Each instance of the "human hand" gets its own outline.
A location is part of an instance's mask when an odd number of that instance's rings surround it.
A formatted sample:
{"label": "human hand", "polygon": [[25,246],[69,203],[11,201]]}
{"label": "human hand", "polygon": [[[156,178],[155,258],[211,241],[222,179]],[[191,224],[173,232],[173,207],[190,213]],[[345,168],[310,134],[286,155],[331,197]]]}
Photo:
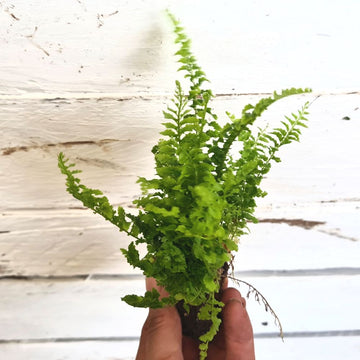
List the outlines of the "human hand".
{"label": "human hand", "polygon": [[[168,307],[160,309],[150,309],[149,314],[143,326],[139,347],[136,360],[199,360],[198,342],[188,337],[182,335],[181,321],[178,313],[175,307]],[[221,300],[225,305],[222,314],[222,324],[219,332],[209,346],[207,360],[255,360],[253,333],[251,323],[245,307],[246,303],[237,290],[233,288],[224,288]],[[147,291],[155,287],[159,291],[161,296],[167,295],[164,289],[158,287],[154,279],[146,279],[146,285]]]}

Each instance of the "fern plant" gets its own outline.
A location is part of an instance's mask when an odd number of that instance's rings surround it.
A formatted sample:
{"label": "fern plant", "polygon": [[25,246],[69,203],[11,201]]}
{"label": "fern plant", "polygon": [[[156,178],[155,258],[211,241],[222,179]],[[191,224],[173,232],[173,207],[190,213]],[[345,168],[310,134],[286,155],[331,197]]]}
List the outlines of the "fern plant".
{"label": "fern plant", "polygon": [[[274,102],[291,95],[309,92],[309,89],[289,89],[260,100],[257,105],[246,105],[239,117],[227,113],[229,120],[224,126],[220,126],[210,103],[214,97],[211,91],[204,86],[209,82],[190,49],[190,40],[174,16],[170,15],[179,48],[176,54],[185,79],[189,82],[189,91],[185,94],[180,82],[176,81],[173,102],[163,113],[164,117],[162,137],[152,151],[155,161],[156,176],[152,179],[138,178],[143,193],[134,203],[138,209],[137,215],[126,212],[123,207],[114,208],[100,190],[91,189],[82,184],[78,176],[79,171],[61,152],[58,157],[58,164],[66,179],[67,191],[89,208],[109,221],[133,238],[127,249],[121,249],[129,264],[142,270],[145,276],[154,277],[159,285],[165,288],[169,296],[160,300],[158,290],[147,291],[144,296],[128,295],[122,299],[132,306],[156,308],[182,303],[186,312],[193,306],[199,308],[198,319],[209,321],[211,325],[205,333],[200,335],[200,358],[205,360],[209,343],[217,333],[221,322],[219,315],[224,304],[215,297],[220,289],[221,278],[225,276],[220,269],[232,262],[233,253],[238,250],[238,237],[247,232],[247,222],[256,222],[254,215],[256,199],[267,195],[260,187],[261,181],[273,162],[279,162],[278,151],[281,147],[299,139],[301,127],[306,127],[307,103],[295,114],[285,118],[278,127],[271,131],[264,129],[254,129],[253,123]],[[240,154],[236,159],[230,154],[234,144],[240,144]],[[141,257],[137,248],[140,243],[146,243],[147,253]]]}

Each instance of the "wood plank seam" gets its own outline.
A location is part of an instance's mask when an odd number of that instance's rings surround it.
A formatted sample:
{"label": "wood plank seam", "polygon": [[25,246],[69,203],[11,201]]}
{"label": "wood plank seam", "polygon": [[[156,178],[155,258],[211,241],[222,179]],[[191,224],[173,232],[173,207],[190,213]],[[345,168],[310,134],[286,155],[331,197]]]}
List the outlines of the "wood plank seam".
{"label": "wood plank seam", "polygon": [[[57,338],[19,339],[0,339],[0,345],[9,344],[40,344],[49,343],[94,342],[118,342],[139,341],[140,338],[136,336],[103,336],[99,337],[61,337]],[[360,336],[360,329],[355,329],[351,330],[338,330],[316,331],[306,331],[284,332],[284,339],[289,338],[298,338],[321,337],[337,337]],[[267,339],[278,338],[280,337],[278,332],[272,332],[268,333],[255,333],[253,338],[262,339]]]}
{"label": "wood plank seam", "polygon": [[[360,275],[360,268],[350,267],[340,267],[338,268],[308,269],[282,270],[255,270],[237,271],[233,273],[237,278],[247,277],[291,277],[336,276],[342,275],[343,276],[351,276]],[[19,274],[7,275],[0,275],[0,280],[27,281],[54,281],[95,280],[137,280],[145,278],[142,274],[107,274],[95,273],[93,274],[82,274],[60,275],[23,275]]]}

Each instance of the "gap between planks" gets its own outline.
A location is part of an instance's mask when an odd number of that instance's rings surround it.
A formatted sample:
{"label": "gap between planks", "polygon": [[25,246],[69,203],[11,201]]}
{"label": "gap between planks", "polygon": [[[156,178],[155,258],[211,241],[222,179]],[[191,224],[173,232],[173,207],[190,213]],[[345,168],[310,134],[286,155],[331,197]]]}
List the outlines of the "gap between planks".
{"label": "gap between planks", "polygon": [[[94,99],[103,100],[107,100],[111,99],[119,101],[134,100],[134,99],[151,100],[162,98],[172,98],[173,94],[168,92],[152,94],[145,92],[141,92],[134,94],[129,94],[112,92],[108,93],[104,92],[87,92],[51,93],[42,92],[38,93],[10,94],[0,94],[0,100],[39,100],[53,102],[67,100],[89,100]],[[214,98],[221,97],[231,97],[254,96],[271,96],[272,92],[241,92],[239,93],[220,93],[214,94]],[[340,91],[312,92],[311,95],[315,97],[323,96],[350,95],[359,95],[360,91],[356,90],[338,90]]]}
{"label": "gap between planks", "polygon": [[[350,267],[341,267],[337,268],[309,269],[279,270],[251,270],[234,272],[234,276],[239,278],[244,277],[289,277],[324,276],[351,276],[360,275],[360,268]],[[50,280],[53,281],[92,280],[136,280],[145,278],[142,274],[98,274],[83,274],[61,275],[0,275],[0,280],[9,280],[44,281]]]}
{"label": "gap between planks", "polygon": [[[118,342],[139,341],[140,338],[136,336],[111,336],[109,337],[62,337],[58,338],[18,339],[0,339],[0,345],[5,344],[33,344],[56,343],[68,343],[91,342]],[[324,337],[335,337],[356,336],[360,336],[360,329],[356,329],[352,330],[341,330],[319,331],[309,331],[287,332],[284,333],[284,339],[289,338],[301,338]],[[279,332],[272,332],[270,333],[255,333],[253,338],[262,339],[280,338]]]}

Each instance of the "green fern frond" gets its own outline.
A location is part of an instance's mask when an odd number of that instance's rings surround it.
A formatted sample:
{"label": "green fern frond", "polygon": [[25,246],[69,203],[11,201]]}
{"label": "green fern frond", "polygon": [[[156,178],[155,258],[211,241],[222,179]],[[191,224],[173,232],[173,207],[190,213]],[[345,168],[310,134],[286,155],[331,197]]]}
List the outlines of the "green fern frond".
{"label": "green fern frond", "polygon": [[[164,287],[170,296],[161,300],[157,291],[146,292],[143,296],[127,295],[122,299],[134,307],[160,307],[182,301],[185,309],[191,306],[202,306],[197,318],[208,321],[212,324],[207,333],[200,337],[200,358],[205,360],[208,347],[218,330],[221,322],[218,316],[224,304],[215,299],[215,293],[219,291],[220,283],[219,269],[233,258],[232,252],[238,250],[238,237],[248,232],[248,223],[257,221],[254,215],[256,199],[267,195],[260,187],[261,181],[274,162],[279,162],[278,152],[281,147],[294,141],[299,141],[302,128],[306,128],[308,103],[297,113],[287,116],[274,130],[262,129],[254,130],[254,123],[273,103],[290,95],[308,93],[309,89],[287,89],[260,100],[256,105],[248,104],[243,108],[240,117],[227,113],[228,121],[225,125],[220,125],[211,105],[214,95],[205,86],[209,81],[191,51],[191,42],[178,21],[169,13],[176,37],[175,42],[179,46],[176,55],[184,78],[191,88],[186,95],[179,81],[175,81],[175,91],[171,103],[163,112],[163,130],[160,134],[161,138],[151,151],[154,156],[156,176],[152,179],[138,178],[143,195],[134,201],[138,209],[137,214],[126,213],[122,207],[114,208],[102,191],[85,187],[77,176],[80,172],[61,152],[58,157],[58,166],[66,178],[67,191],[87,207],[111,222],[121,230],[135,239],[122,251],[129,264],[140,269],[145,276],[154,277],[159,285]],[[137,248],[140,243],[145,243],[147,251],[142,258]],[[235,143],[240,147],[239,156],[232,156],[231,151]]]}
{"label": "green fern frond", "polygon": [[66,177],[66,181],[67,191],[75,198],[81,201],[85,207],[90,209],[115,225],[122,231],[131,234],[129,230],[131,224],[126,219],[127,215],[122,207],[118,207],[117,212],[112,206],[107,198],[100,190],[88,188],[79,181],[81,180],[73,175],[80,173],[82,171],[71,169],[76,165],[72,163],[69,164],[69,159],[66,158],[62,152],[58,154],[58,165],[61,171]]}
{"label": "green fern frond", "polygon": [[226,167],[226,160],[231,147],[242,132],[249,131],[249,126],[253,124],[258,117],[273,103],[288,96],[311,92],[311,89],[300,89],[293,88],[284,90],[279,94],[275,92],[272,97],[262,99],[255,105],[247,104],[242,111],[242,115],[239,119],[229,114],[231,121],[224,126],[221,134],[213,142],[209,149],[213,163],[214,163],[217,179],[221,178]]}

